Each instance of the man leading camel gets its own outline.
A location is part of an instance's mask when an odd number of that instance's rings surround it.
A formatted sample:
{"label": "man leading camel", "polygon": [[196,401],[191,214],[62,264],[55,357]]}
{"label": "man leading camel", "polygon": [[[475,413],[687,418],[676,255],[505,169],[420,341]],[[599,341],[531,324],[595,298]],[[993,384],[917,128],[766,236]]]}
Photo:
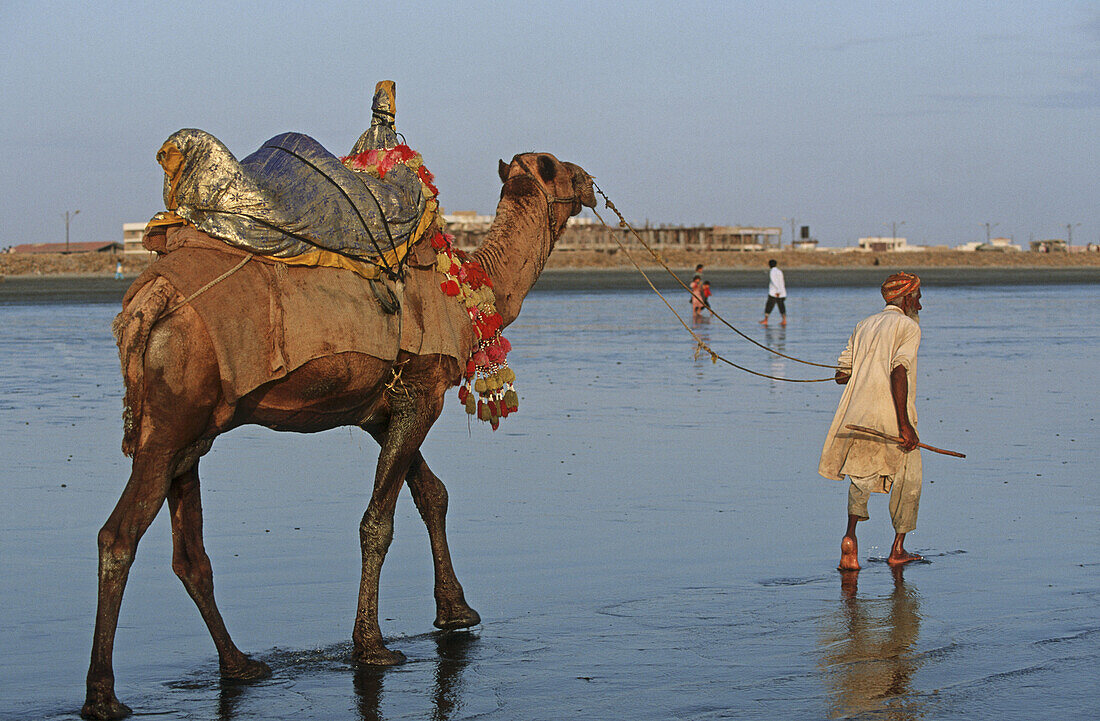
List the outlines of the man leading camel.
{"label": "man leading camel", "polygon": [[[842,540],[839,569],[846,572],[859,570],[856,524],[868,518],[867,503],[872,492],[891,493],[889,507],[896,536],[887,561],[892,567],[922,558],[904,550],[904,536],[915,528],[921,490],[922,468],[916,429],[915,388],[916,359],[921,337],[918,314],[921,309],[920,278],[909,273],[896,273],[888,278],[880,288],[887,307],[858,323],[839,359],[835,382],[846,386],[826,438],[819,465],[819,474],[835,480],[849,479],[847,531]],[[876,429],[901,438],[900,445],[845,429],[849,423]]]}

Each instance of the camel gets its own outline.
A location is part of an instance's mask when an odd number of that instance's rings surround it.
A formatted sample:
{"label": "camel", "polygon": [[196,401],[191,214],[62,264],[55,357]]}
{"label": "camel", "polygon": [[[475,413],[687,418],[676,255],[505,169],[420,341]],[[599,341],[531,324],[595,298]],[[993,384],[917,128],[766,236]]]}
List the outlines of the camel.
{"label": "camel", "polygon": [[[185,304],[162,316],[163,304],[130,312],[148,311],[153,323],[140,357],[122,358],[126,388],[139,390],[132,410],[142,418],[134,443],[131,475],[118,502],[99,533],[98,603],[83,717],[93,719],[117,719],[131,712],[115,695],[112,654],[122,595],[139,540],[167,499],[171,520],[174,570],[196,604],[217,649],[222,678],[251,681],[271,674],[267,665],[244,654],[231,639],[214,601],[212,566],[203,545],[198,461],[218,435],[243,424],[256,424],[279,430],[314,432],[352,424],[365,430],[381,445],[372,495],[360,525],[362,573],[353,635],[354,661],[383,667],[402,663],[404,655],[385,646],[378,622],[378,577],[393,535],[394,510],[402,484],[407,484],[429,534],[434,564],[435,626],[441,629],[462,629],[481,623],[478,613],[468,605],[452,565],[445,532],[447,490],[418,450],[443,406],[445,392],[459,382],[463,370],[454,358],[441,355],[415,355],[402,351],[394,362],[359,353],[341,353],[312,360],[241,399],[231,410],[225,407],[214,349],[196,312]],[[556,241],[570,217],[596,204],[591,177],[577,166],[545,153],[524,153],[498,165],[503,188],[493,224],[483,245],[474,253],[494,285],[497,309],[507,327],[519,314],[524,297],[537,280]],[[392,390],[395,366],[400,368],[402,393]],[[149,294],[138,294],[130,304],[148,302]]]}

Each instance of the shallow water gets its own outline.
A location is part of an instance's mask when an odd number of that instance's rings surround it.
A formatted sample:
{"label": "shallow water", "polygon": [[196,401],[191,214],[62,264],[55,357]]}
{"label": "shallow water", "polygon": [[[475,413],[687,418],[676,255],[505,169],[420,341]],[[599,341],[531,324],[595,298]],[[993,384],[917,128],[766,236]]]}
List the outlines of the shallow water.
{"label": "shallow water", "polygon": [[[788,384],[756,378],[693,356],[693,342],[655,296],[641,292],[535,292],[509,331],[522,408],[495,433],[469,424],[453,398],[425,444],[425,456],[450,489],[449,533],[456,569],[484,624],[469,632],[435,633],[427,536],[406,493],[399,505],[396,536],[382,574],[382,633],[410,662],[386,671],[355,670],[348,660],[358,581],[358,523],[369,494],[376,448],[367,435],[346,428],[309,436],[242,427],[220,439],[202,463],[206,534],[222,613],[239,646],[273,666],[273,678],[244,687],[219,683],[216,656],[197,612],[170,568],[169,530],[163,512],[142,541],[124,601],[115,653],[118,695],[136,711],[174,719],[455,719],[1096,718],[1100,649],[1100,551],[1097,422],[1100,285],[929,288],[926,294],[917,392],[922,441],[968,453],[966,461],[926,453],[920,526],[906,544],[930,559],[895,576],[883,562],[892,536],[884,498],[876,497],[859,534],[865,567],[855,587],[845,587],[834,569],[845,518],[845,488],[815,475],[820,446],[840,392],[834,384]],[[129,469],[119,450],[121,382],[110,327],[114,304],[0,305],[0,481],[0,718],[73,718],[80,707],[94,617],[97,531],[117,499]],[[873,288],[793,288],[788,328],[759,328],[760,292],[718,287],[714,306],[754,337],[794,355],[831,363],[856,321],[880,307]],[[737,363],[785,377],[820,377],[819,371],[768,356],[711,322],[698,331]]]}

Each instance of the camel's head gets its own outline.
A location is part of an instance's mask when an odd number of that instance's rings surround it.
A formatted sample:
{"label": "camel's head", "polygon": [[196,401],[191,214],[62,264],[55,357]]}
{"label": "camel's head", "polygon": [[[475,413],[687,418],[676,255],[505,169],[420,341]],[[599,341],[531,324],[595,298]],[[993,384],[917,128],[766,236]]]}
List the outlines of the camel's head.
{"label": "camel's head", "polygon": [[499,174],[503,184],[501,198],[538,192],[552,205],[569,204],[569,217],[578,214],[583,207],[597,207],[591,176],[576,164],[560,161],[549,153],[525,153],[515,156],[509,164],[499,160]]}

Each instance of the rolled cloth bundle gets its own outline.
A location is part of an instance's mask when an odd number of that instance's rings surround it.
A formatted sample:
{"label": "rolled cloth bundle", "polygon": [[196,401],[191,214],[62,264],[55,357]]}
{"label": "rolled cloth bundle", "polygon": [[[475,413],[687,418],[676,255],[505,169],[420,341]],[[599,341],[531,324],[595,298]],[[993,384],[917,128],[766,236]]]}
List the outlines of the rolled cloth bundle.
{"label": "rolled cloth bundle", "polygon": [[914,292],[919,288],[921,282],[918,276],[904,272],[898,272],[888,277],[883,283],[881,287],[881,292],[884,300],[888,303]]}

